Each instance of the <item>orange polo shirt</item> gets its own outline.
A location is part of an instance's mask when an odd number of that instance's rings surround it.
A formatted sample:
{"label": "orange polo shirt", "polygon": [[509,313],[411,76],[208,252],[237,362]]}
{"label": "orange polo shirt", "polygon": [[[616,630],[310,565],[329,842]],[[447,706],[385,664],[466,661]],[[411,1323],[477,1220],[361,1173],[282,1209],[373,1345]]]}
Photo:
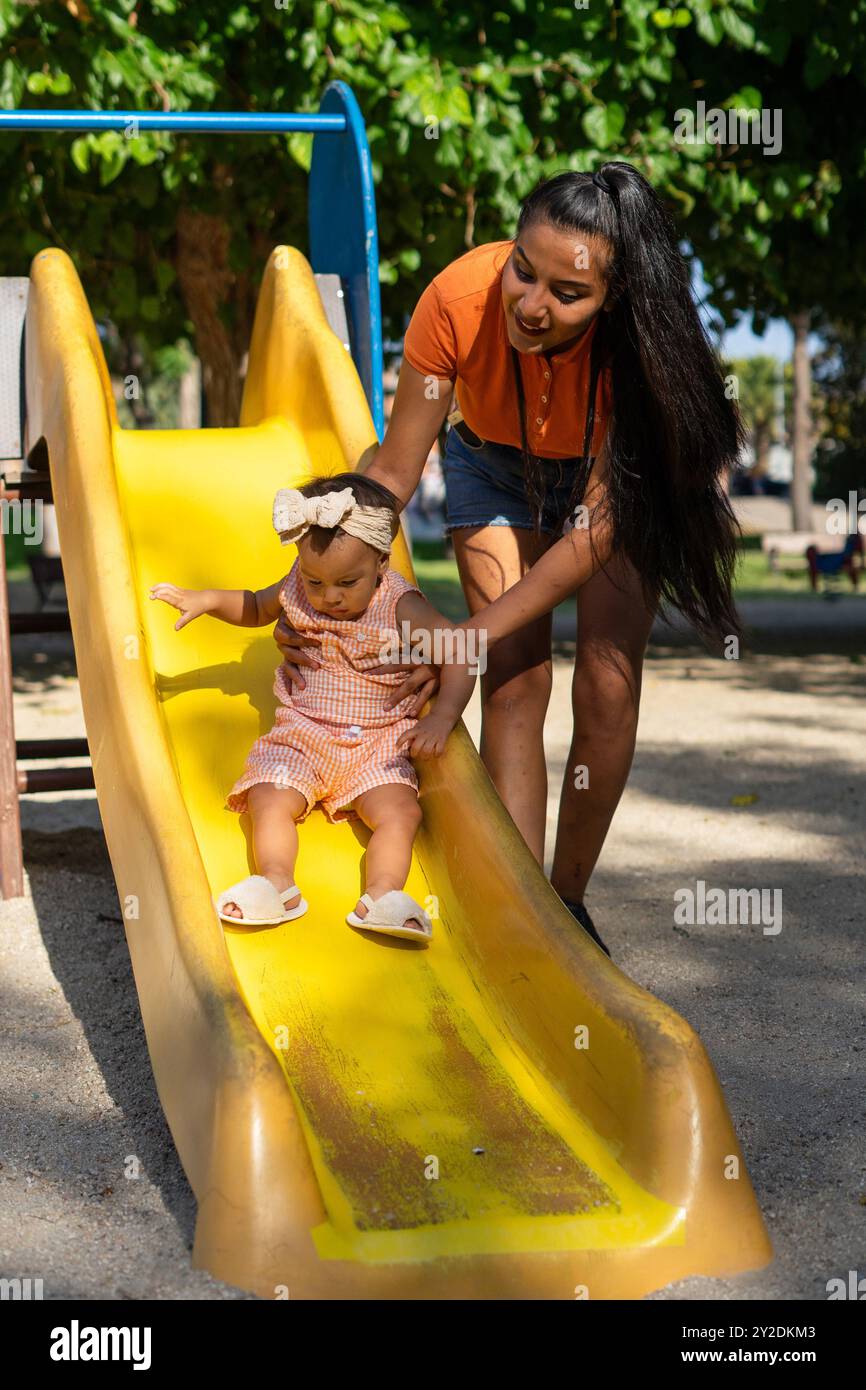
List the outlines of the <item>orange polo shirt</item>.
{"label": "orange polo shirt", "polygon": [[[502,270],[515,243],[511,240],[479,245],[451,263],[435,276],[420,297],[404,336],[404,359],[419,373],[455,381],[457,402],[467,424],[482,439],[521,448],[519,411],[501,294]],[[597,325],[596,319],[580,340],[568,348],[550,355],[518,353],[526,402],[526,425],[529,450],[541,457],[570,457],[582,455],[590,374],[590,352]],[[599,375],[592,454],[599,452],[610,414],[611,390],[609,369]]]}

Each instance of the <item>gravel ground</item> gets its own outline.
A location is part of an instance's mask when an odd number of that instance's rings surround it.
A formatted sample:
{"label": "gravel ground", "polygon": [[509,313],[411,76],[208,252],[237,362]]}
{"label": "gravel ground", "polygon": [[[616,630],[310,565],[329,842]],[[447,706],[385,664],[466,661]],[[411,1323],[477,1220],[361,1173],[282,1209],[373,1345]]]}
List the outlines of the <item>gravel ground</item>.
{"label": "gravel ground", "polygon": [[[651,1295],[656,1299],[824,1299],[828,1278],[866,1271],[866,1186],[862,933],[866,904],[863,858],[866,666],[855,656],[759,657],[734,663],[657,647],[648,659],[639,744],[633,772],[587,900],[620,968],[679,1011],[699,1031],[721,1079],[777,1254],[767,1270],[729,1280],[691,1279]],[[43,1279],[45,1298],[230,1299],[247,1296],[189,1268],[195,1206],[156,1097],[113,883],[94,796],[79,792],[22,799],[28,897],[0,905],[0,975],[3,1131],[0,1152],[0,1274]],[[15,638],[17,737],[81,735],[83,726],[70,642],[64,637]],[[781,889],[784,929],[766,936],[759,925],[674,925],[674,893],[703,879],[709,886]],[[552,852],[556,807],[570,736],[570,663],[563,654],[554,661],[554,692],[546,735],[550,774],[548,853]],[[477,692],[465,720],[477,743],[479,723]]]}

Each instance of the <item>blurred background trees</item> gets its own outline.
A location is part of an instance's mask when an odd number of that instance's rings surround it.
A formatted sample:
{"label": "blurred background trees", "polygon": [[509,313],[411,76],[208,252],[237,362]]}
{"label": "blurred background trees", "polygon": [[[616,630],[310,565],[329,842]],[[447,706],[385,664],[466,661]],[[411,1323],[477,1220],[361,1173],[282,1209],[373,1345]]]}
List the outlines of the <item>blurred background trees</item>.
{"label": "blurred background trees", "polygon": [[[855,337],[866,316],[866,262],[854,253],[866,215],[862,161],[862,116],[866,62],[866,0],[852,0],[842,9],[830,0],[627,0],[584,8],[541,0],[453,3],[449,0],[288,0],[268,6],[215,0],[206,8],[167,0],[0,0],[0,106],[142,109],[315,110],[326,82],[340,77],[353,87],[367,122],[377,191],[385,333],[397,340],[421,290],[439,269],[474,244],[512,236],[521,199],[542,179],[564,169],[592,169],[608,158],[629,160],[649,178],[678,218],[685,250],[701,264],[715,315],[728,326],[751,314],[758,332],[772,317],[789,320],[797,346],[792,427],[796,507],[808,505],[808,467],[814,435],[807,342],[810,329],[833,323],[832,367],[822,361],[821,385],[837,392],[825,426],[852,431],[858,408],[842,409],[841,392],[856,388]],[[201,360],[209,424],[235,423],[260,274],[274,243],[306,246],[306,180],[312,136],[81,135],[23,132],[0,141],[0,252],[5,274],[22,274],[42,246],[60,245],[74,257],[121,376],[134,353],[146,378],[172,363],[164,353],[186,337]],[[782,149],[772,155],[756,144],[679,143],[676,113],[700,101],[714,108],[764,108],[781,112]],[[755,367],[748,401],[759,446],[766,447],[766,390]],[[859,439],[852,432],[843,442],[852,476],[864,481]],[[151,401],[130,405],[144,423]]]}

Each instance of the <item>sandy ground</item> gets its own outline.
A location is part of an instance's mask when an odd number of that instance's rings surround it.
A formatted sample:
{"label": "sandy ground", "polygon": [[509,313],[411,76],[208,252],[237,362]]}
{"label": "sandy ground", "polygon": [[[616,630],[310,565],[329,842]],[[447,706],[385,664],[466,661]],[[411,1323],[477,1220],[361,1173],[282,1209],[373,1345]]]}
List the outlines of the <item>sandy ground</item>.
{"label": "sandy ground", "polygon": [[[824,1299],[827,1279],[866,1269],[866,1154],[862,1142],[864,1114],[863,939],[866,898],[863,864],[866,812],[865,663],[855,655],[790,658],[766,655],[734,663],[657,648],[648,660],[639,744],[633,772],[587,900],[620,968],[679,1011],[698,1030],[718,1071],[777,1253],[767,1270],[729,1280],[691,1279],[652,1296],[679,1299]],[[0,906],[0,1031],[2,1035],[0,1178],[0,1274],[42,1279],[46,1298],[228,1299],[246,1296],[189,1268],[195,1206],[156,1097],[112,878],[93,794],[71,792],[22,800],[29,896]],[[15,638],[17,737],[81,735],[83,724],[69,641],[64,638]],[[709,886],[781,889],[784,928],[766,936],[759,925],[674,925],[674,894],[702,878]],[[570,736],[570,663],[559,656],[546,738],[550,772],[548,853],[552,852],[556,807]],[[477,694],[465,721],[477,743],[479,721]]]}

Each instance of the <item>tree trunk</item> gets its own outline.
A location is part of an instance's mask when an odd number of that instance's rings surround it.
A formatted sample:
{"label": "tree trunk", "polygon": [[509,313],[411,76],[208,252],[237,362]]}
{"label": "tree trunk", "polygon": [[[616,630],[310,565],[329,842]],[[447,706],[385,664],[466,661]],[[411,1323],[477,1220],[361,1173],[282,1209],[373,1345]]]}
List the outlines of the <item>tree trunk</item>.
{"label": "tree trunk", "polygon": [[810,317],[808,311],[800,311],[792,317],[791,324],[794,334],[793,367],[793,420],[792,441],[793,473],[791,486],[792,526],[795,531],[809,531],[813,530],[810,473],[812,445],[811,394],[811,374],[807,343]]}
{"label": "tree trunk", "polygon": [[123,340],[124,359],[123,364],[123,390],[135,422],[136,428],[150,428],[154,422],[154,417],[147,403],[147,391],[144,376],[144,357],[133,335]]}
{"label": "tree trunk", "polygon": [[754,427],[752,444],[755,456],[755,462],[752,472],[753,478],[760,478],[765,477],[768,471],[771,440],[771,432],[768,423],[762,421]]}
{"label": "tree trunk", "polygon": [[[195,331],[195,350],[201,362],[202,381],[207,404],[207,422],[209,427],[236,426],[239,420],[242,394],[242,363],[249,344],[253,312],[248,277],[236,273],[229,265],[230,231],[228,225],[217,216],[182,206],[178,214],[175,265],[179,286]],[[221,311],[233,305],[235,311],[230,325]]]}
{"label": "tree trunk", "polygon": [[197,429],[201,427],[201,365],[198,358],[194,358],[189,368],[183,375],[180,382],[179,399],[179,429]]}

